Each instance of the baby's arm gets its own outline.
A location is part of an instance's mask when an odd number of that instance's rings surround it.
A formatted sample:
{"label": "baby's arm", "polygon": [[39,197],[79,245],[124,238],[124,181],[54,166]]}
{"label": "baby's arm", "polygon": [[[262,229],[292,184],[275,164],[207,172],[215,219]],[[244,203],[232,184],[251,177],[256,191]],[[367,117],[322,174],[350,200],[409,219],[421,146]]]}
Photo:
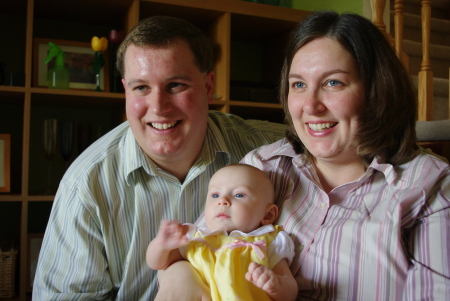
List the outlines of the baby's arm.
{"label": "baby's arm", "polygon": [[147,263],[150,268],[157,270],[163,270],[175,262],[183,259],[178,249],[188,243],[188,239],[186,235],[189,227],[181,224],[176,221],[162,220],[158,234],[150,243],[147,249],[146,256]]}
{"label": "baby's arm", "polygon": [[298,293],[298,285],[290,270],[286,259],[281,259],[271,270],[269,267],[258,264],[254,262],[250,263],[248,271],[244,277],[258,287],[266,291],[271,298],[276,301],[282,301],[295,300]]}

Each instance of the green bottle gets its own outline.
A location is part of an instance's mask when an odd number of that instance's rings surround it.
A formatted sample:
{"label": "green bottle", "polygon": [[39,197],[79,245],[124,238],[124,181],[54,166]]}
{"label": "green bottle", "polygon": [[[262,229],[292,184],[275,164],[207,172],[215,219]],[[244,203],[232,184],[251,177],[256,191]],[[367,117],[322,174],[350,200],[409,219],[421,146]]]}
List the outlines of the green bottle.
{"label": "green bottle", "polygon": [[70,78],[69,71],[65,68],[64,61],[65,54],[55,43],[49,42],[48,44],[50,48],[48,56],[44,63],[48,64],[54,57],[56,58],[54,67],[48,71],[48,87],[52,89],[69,89]]}

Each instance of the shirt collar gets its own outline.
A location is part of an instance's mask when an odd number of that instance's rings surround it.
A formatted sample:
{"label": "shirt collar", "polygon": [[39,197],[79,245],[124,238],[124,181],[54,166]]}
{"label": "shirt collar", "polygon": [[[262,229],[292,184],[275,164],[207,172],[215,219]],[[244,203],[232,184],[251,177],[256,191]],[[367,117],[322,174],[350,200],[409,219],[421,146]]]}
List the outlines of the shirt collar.
{"label": "shirt collar", "polygon": [[125,179],[128,185],[130,185],[130,178],[133,172],[138,169],[142,167],[151,175],[151,169],[146,159],[146,155],[140,147],[135,138],[130,128],[126,131],[124,142],[124,146],[122,149],[122,157],[124,161],[124,171]]}
{"label": "shirt collar", "polygon": [[238,237],[257,236],[261,235],[275,231],[275,229],[272,224],[268,224],[270,225],[265,225],[249,233],[241,232],[243,231],[236,230],[232,231],[229,235],[225,230],[219,230],[213,231],[206,227],[207,226],[198,227],[198,231],[203,235],[201,236],[225,235],[223,236]]}
{"label": "shirt collar", "polygon": [[[125,180],[129,186],[130,184],[132,173],[142,167],[149,175],[155,176],[159,173],[159,168],[146,154],[140,147],[131,130],[129,127],[125,135],[122,157],[125,163],[124,168],[125,176]],[[196,165],[201,165],[206,166],[215,160],[217,154],[222,153],[227,157],[228,165],[230,162],[230,157],[229,150],[219,129],[212,119],[208,116],[208,126],[204,144],[200,153],[199,160],[197,160]]]}
{"label": "shirt collar", "polygon": [[[296,154],[294,150],[290,144],[286,140],[281,146],[265,156],[262,160],[268,160],[274,157],[279,156],[291,157],[294,165],[298,168],[306,167],[307,168],[311,167],[311,164],[308,163],[305,155],[301,154]],[[383,173],[386,181],[389,185],[393,184],[396,180],[398,175],[393,165],[388,163],[381,163],[385,160],[379,156],[376,156],[373,160],[368,169],[364,175],[361,180],[365,179],[371,176],[374,171],[379,171]]]}
{"label": "shirt collar", "polygon": [[217,153],[223,153],[227,155],[229,165],[230,161],[230,155],[229,150],[222,134],[217,126],[212,119],[208,116],[208,125],[207,132],[203,146],[201,152],[205,164],[207,165],[214,161],[215,157],[216,157]]}
{"label": "shirt collar", "polygon": [[374,170],[380,171],[384,174],[386,182],[390,185],[394,183],[397,179],[398,176],[396,171],[393,165],[388,163],[380,163],[384,161],[381,157],[378,156],[374,158],[367,171],[366,174],[372,174]]}
{"label": "shirt collar", "polygon": [[310,164],[307,162],[306,157],[304,154],[297,154],[294,150],[290,143],[285,139],[284,138],[284,143],[278,148],[267,154],[261,159],[265,160],[269,160],[274,157],[280,156],[291,157],[292,159],[293,164],[298,168],[302,167],[302,166],[306,167],[310,167]]}

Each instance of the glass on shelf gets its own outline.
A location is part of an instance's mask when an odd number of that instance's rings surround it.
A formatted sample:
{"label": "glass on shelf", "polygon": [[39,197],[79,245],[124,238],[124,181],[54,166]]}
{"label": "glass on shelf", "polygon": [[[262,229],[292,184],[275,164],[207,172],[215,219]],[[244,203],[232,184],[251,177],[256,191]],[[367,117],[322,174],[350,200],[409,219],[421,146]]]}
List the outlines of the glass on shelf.
{"label": "glass on shelf", "polygon": [[51,183],[51,163],[56,151],[57,131],[57,119],[45,119],[43,123],[43,141],[44,153],[46,157],[48,162],[47,179],[47,186],[45,192],[48,195],[52,194]]}

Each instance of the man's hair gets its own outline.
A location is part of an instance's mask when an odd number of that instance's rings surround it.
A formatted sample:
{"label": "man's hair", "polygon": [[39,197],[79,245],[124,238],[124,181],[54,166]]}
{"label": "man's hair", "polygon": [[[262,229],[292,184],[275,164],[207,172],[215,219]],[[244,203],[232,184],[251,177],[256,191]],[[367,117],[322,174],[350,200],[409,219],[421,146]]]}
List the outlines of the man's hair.
{"label": "man's hair", "polygon": [[124,60],[126,51],[130,45],[134,45],[138,47],[163,47],[178,41],[183,41],[188,44],[195,58],[195,62],[201,72],[207,72],[212,71],[213,57],[211,44],[208,38],[195,26],[189,22],[178,18],[163,16],[154,16],[142,20],[132,29],[118,48],[117,55],[116,67],[123,78],[125,74]]}
{"label": "man's hair", "polygon": [[287,99],[289,91],[288,79],[293,58],[299,49],[314,39],[325,37],[333,39],[340,43],[353,57],[364,85],[364,92],[363,110],[359,119],[359,128],[355,143],[360,158],[366,166],[371,163],[374,157],[379,155],[387,162],[395,165],[403,163],[411,159],[414,151],[417,147],[416,143],[415,122],[417,106],[415,93],[407,73],[388,41],[378,28],[364,17],[354,14],[339,14],[329,11],[319,11],[309,16],[299,24],[293,33],[286,54],[282,71],[280,89],[280,100],[285,112],[285,120],[288,126],[287,133],[287,138],[297,153],[303,153],[310,156],[296,133],[291,116],[288,109]]}

